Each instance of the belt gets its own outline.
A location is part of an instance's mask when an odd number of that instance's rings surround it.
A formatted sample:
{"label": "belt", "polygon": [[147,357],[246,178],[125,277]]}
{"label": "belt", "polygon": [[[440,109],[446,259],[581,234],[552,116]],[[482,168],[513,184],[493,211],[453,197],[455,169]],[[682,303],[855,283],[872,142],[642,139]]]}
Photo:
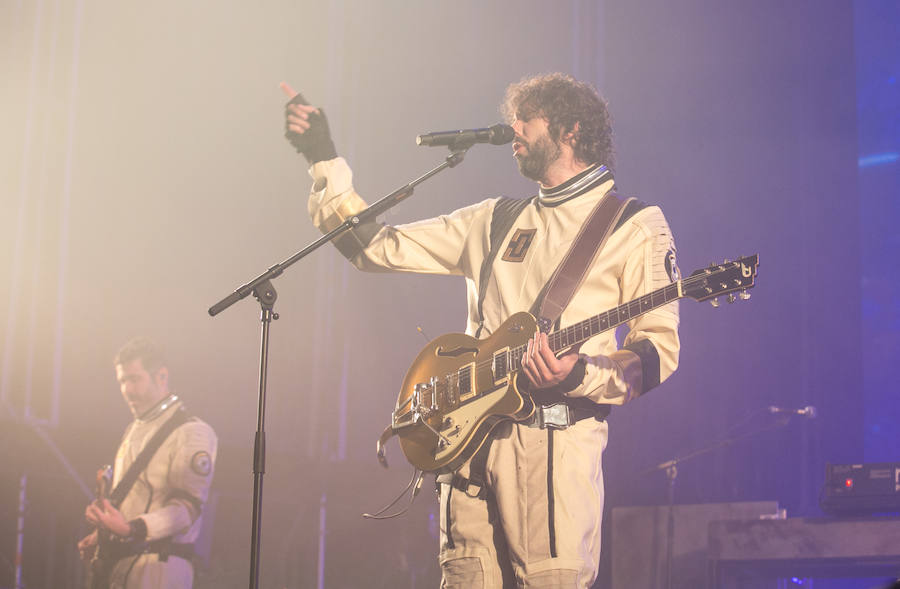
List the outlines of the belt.
{"label": "belt", "polygon": [[565,402],[546,405],[537,405],[531,418],[520,423],[529,427],[540,428],[564,429],[584,419],[593,418],[603,420],[608,412],[601,411],[600,406],[574,406]]}

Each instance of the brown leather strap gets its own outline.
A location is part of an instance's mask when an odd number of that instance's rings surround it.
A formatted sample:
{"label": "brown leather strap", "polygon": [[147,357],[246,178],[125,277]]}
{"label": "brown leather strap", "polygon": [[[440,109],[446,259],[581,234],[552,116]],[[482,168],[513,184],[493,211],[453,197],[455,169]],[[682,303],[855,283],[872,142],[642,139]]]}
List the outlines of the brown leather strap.
{"label": "brown leather strap", "polygon": [[588,219],[582,227],[565,257],[553,274],[545,290],[545,294],[538,311],[538,320],[542,331],[549,333],[585,277],[592,261],[605,244],[629,202],[635,199],[622,199],[615,193],[611,191],[596,205]]}

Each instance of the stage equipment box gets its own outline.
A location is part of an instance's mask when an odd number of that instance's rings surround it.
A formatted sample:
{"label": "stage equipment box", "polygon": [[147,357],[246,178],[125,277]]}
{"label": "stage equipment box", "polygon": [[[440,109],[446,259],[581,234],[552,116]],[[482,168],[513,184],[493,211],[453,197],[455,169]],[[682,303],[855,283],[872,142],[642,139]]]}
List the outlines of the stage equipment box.
{"label": "stage equipment box", "polygon": [[[612,509],[612,531],[610,540],[612,555],[612,589],[664,589],[668,586],[666,570],[669,506],[648,506],[644,507],[617,507]],[[708,544],[708,529],[711,522],[727,520],[754,520],[783,517],[776,501],[686,505],[676,505],[672,507],[674,519],[672,550],[672,589],[709,589]]]}
{"label": "stage equipment box", "polygon": [[827,517],[823,518],[794,518],[775,520],[715,521],[709,524],[710,581],[718,589],[740,589],[757,580],[786,578],[871,577],[896,577],[900,568],[900,517],[841,518]]}

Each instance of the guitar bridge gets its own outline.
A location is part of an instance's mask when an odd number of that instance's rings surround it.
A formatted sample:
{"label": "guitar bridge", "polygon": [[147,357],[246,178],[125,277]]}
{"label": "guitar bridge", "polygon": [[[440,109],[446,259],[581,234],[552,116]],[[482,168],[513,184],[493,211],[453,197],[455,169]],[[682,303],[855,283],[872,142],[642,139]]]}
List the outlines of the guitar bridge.
{"label": "guitar bridge", "polygon": [[415,413],[411,411],[407,411],[398,414],[399,408],[392,413],[391,426],[394,430],[402,429],[416,424],[416,417]]}

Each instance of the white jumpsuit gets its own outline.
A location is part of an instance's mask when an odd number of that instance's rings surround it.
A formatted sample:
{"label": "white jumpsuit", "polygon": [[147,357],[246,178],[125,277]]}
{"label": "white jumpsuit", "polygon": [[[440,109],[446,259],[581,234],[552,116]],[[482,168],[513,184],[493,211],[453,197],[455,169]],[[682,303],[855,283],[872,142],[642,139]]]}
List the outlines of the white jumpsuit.
{"label": "white jumpsuit", "polygon": [[[603,507],[602,452],[606,445],[608,428],[606,421],[586,418],[563,430],[542,429],[508,421],[494,428],[486,465],[487,499],[478,498],[445,484],[441,488],[441,545],[442,587],[589,587],[596,578],[600,552],[600,531]],[[466,334],[475,335],[479,325],[477,306],[481,263],[489,250],[491,218],[497,199],[489,199],[440,217],[393,227],[366,226],[339,241],[339,248],[361,270],[460,275],[466,279],[469,312]],[[529,310],[595,205],[614,185],[607,171],[596,182],[571,198],[540,197],[522,211],[503,241],[492,268],[483,304],[484,338],[513,313]],[[648,205],[632,215],[613,233],[560,318],[563,328],[667,285],[677,278],[674,240],[660,208]],[[589,339],[579,351],[587,364],[582,384],[565,394],[569,397],[586,397],[597,403],[617,405],[626,402],[666,379],[677,368],[679,348],[677,303],[673,302],[630,321],[621,351],[612,330]],[[342,157],[317,163],[309,169],[314,182],[309,201],[309,214],[319,228],[326,232],[366,205],[353,189],[351,171]],[[468,479],[468,463],[458,472]]]}
{"label": "white jumpsuit", "polygon": [[[200,532],[202,507],[206,501],[212,479],[217,448],[217,439],[214,431],[208,424],[196,418],[176,428],[161,445],[122,502],[119,508],[128,522],[139,517],[146,525],[148,542],[171,537],[174,542],[189,544],[196,541]],[[110,589],[190,589],[193,582],[193,566],[191,562],[177,556],[170,556],[162,562],[157,554],[144,554],[120,559],[113,568],[110,579]],[[181,406],[182,402],[177,402],[154,418],[144,421],[138,419],[130,424],[118,449],[114,466],[113,489],[153,435]]]}

